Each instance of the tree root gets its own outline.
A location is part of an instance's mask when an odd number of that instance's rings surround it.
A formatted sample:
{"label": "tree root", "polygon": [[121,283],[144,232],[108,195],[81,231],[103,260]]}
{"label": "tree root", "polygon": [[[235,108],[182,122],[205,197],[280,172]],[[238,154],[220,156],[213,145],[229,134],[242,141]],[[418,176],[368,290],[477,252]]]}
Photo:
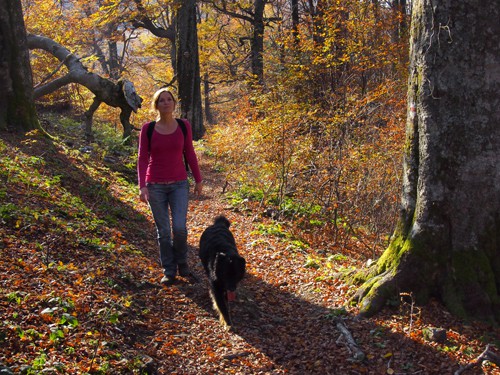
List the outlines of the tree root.
{"label": "tree root", "polygon": [[488,361],[493,363],[499,367],[500,367],[500,355],[499,355],[490,350],[491,345],[489,344],[488,344],[482,354],[477,357],[474,361],[465,366],[461,366],[460,369],[455,372],[454,375],[459,375],[466,371],[467,370],[472,368],[476,366],[480,366],[481,365],[483,361]]}
{"label": "tree root", "polygon": [[355,296],[354,295],[353,300],[357,300],[360,306],[360,310],[359,317],[371,317],[382,309],[389,298],[399,295],[398,294],[396,286],[396,281],[393,274],[389,270],[379,275],[375,276],[366,281],[359,289]]}
{"label": "tree root", "polygon": [[339,345],[342,344],[343,338],[346,340],[345,344],[350,353],[353,355],[354,360],[359,361],[363,361],[365,358],[365,354],[361,350],[355,341],[353,337],[341,318],[335,318],[336,327],[341,333],[335,344]]}

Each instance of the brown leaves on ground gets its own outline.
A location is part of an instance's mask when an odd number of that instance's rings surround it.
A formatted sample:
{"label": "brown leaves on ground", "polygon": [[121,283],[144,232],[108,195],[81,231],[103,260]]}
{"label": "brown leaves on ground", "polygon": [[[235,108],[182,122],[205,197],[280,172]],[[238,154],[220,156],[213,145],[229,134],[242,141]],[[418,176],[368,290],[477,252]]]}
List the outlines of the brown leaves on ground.
{"label": "brown leaves on ground", "polygon": [[[200,282],[196,283],[180,278],[176,286],[161,286],[154,227],[147,206],[139,203],[134,174],[119,174],[96,159],[61,145],[53,145],[35,133],[23,140],[4,133],[0,142],[0,219],[1,223],[0,294],[0,361],[15,373],[122,374],[156,373],[161,374],[451,374],[477,357],[488,343],[499,345],[499,329],[477,323],[465,323],[449,315],[436,302],[424,307],[413,306],[410,298],[370,320],[355,320],[356,308],[349,306],[348,299],[354,289],[335,277],[340,268],[358,266],[348,257],[326,258],[314,253],[315,243],[307,250],[294,246],[280,236],[261,230],[275,224],[258,212],[235,210],[225,199],[223,193],[224,177],[212,171],[209,157],[200,154],[205,183],[204,196],[191,199],[189,215],[189,264]],[[247,260],[247,274],[231,307],[235,325],[233,331],[225,332],[212,308],[203,271],[197,257],[198,240],[203,230],[219,214],[227,215],[241,253]],[[366,358],[357,362],[336,327],[336,321],[340,316]],[[441,343],[426,341],[422,331],[430,326],[446,329],[447,339]],[[500,374],[498,367],[486,361],[483,366],[467,370],[467,374]]]}

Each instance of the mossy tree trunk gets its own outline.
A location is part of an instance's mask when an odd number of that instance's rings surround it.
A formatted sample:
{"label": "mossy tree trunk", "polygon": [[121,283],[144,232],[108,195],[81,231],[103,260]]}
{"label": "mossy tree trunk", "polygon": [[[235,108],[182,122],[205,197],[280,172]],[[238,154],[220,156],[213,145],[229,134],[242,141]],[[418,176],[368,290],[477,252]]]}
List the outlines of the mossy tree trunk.
{"label": "mossy tree trunk", "polygon": [[201,82],[199,60],[197,31],[196,0],[186,0],[181,2],[177,12],[176,23],[176,44],[177,56],[176,65],[177,69],[178,93],[181,111],[181,116],[187,118],[190,122],[192,126],[194,139],[198,139],[202,137],[205,131],[203,120],[201,92]]}
{"label": "mossy tree trunk", "polygon": [[451,312],[460,316],[500,322],[500,35],[499,10],[496,3],[471,0],[440,2],[428,0],[416,0],[413,6],[410,54],[411,59],[408,98],[407,133],[404,166],[404,187],[402,197],[402,213],[389,247],[374,266],[357,275],[363,283],[356,296],[360,304],[361,315],[370,316],[380,310],[389,299],[398,297],[399,292],[412,292],[417,302],[424,303],[431,297],[437,297]]}
{"label": "mossy tree trunk", "polygon": [[28,131],[39,127],[33,96],[32,74],[30,65],[25,26],[23,18],[21,2],[17,0],[1,0],[0,5],[0,129],[13,129],[19,131]]}

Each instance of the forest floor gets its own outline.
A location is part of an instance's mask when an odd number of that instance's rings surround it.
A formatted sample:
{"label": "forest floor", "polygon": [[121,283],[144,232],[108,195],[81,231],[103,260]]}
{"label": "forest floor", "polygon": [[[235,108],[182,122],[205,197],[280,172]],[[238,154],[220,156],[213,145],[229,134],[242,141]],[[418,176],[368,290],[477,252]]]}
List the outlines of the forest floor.
{"label": "forest floor", "polygon": [[[21,139],[10,133],[0,133],[0,361],[14,373],[39,374],[341,374],[452,374],[478,357],[488,344],[500,346],[500,331],[498,327],[476,322],[465,322],[450,315],[435,301],[424,307],[416,307],[408,299],[370,319],[356,319],[357,308],[348,303],[354,289],[337,277],[339,270],[363,264],[341,254],[328,261],[319,257],[313,242],[307,250],[296,247],[285,233],[292,230],[283,222],[280,231],[272,231],[276,224],[250,204],[234,207],[222,191],[227,187],[224,175],[214,172],[209,156],[199,154],[204,178],[204,194],[200,197],[192,197],[189,210],[189,263],[199,282],[179,278],[174,286],[162,286],[154,226],[147,206],[139,202],[133,168],[118,170],[122,162],[107,164],[99,147],[81,148],[66,136],[53,143],[35,132]],[[228,332],[221,326],[210,302],[206,279],[197,256],[198,240],[203,231],[220,213],[228,216],[240,253],[247,259],[247,275],[239,287],[237,300],[231,304],[234,327]],[[340,319],[344,324],[365,358],[355,359],[336,325]],[[500,374],[500,369],[489,361],[467,370],[463,374]],[[424,330],[435,327],[446,330],[446,339],[440,343],[424,339]]]}

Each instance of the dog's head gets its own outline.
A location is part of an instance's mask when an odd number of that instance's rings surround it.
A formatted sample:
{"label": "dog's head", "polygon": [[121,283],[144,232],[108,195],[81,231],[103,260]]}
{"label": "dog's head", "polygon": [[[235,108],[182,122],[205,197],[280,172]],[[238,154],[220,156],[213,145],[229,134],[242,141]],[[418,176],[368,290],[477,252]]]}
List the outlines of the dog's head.
{"label": "dog's head", "polygon": [[246,262],[244,258],[238,255],[234,254],[229,255],[225,253],[218,253],[216,257],[216,268],[216,274],[218,281],[223,283],[225,290],[230,291],[235,291],[239,282],[243,279],[245,272]]}

